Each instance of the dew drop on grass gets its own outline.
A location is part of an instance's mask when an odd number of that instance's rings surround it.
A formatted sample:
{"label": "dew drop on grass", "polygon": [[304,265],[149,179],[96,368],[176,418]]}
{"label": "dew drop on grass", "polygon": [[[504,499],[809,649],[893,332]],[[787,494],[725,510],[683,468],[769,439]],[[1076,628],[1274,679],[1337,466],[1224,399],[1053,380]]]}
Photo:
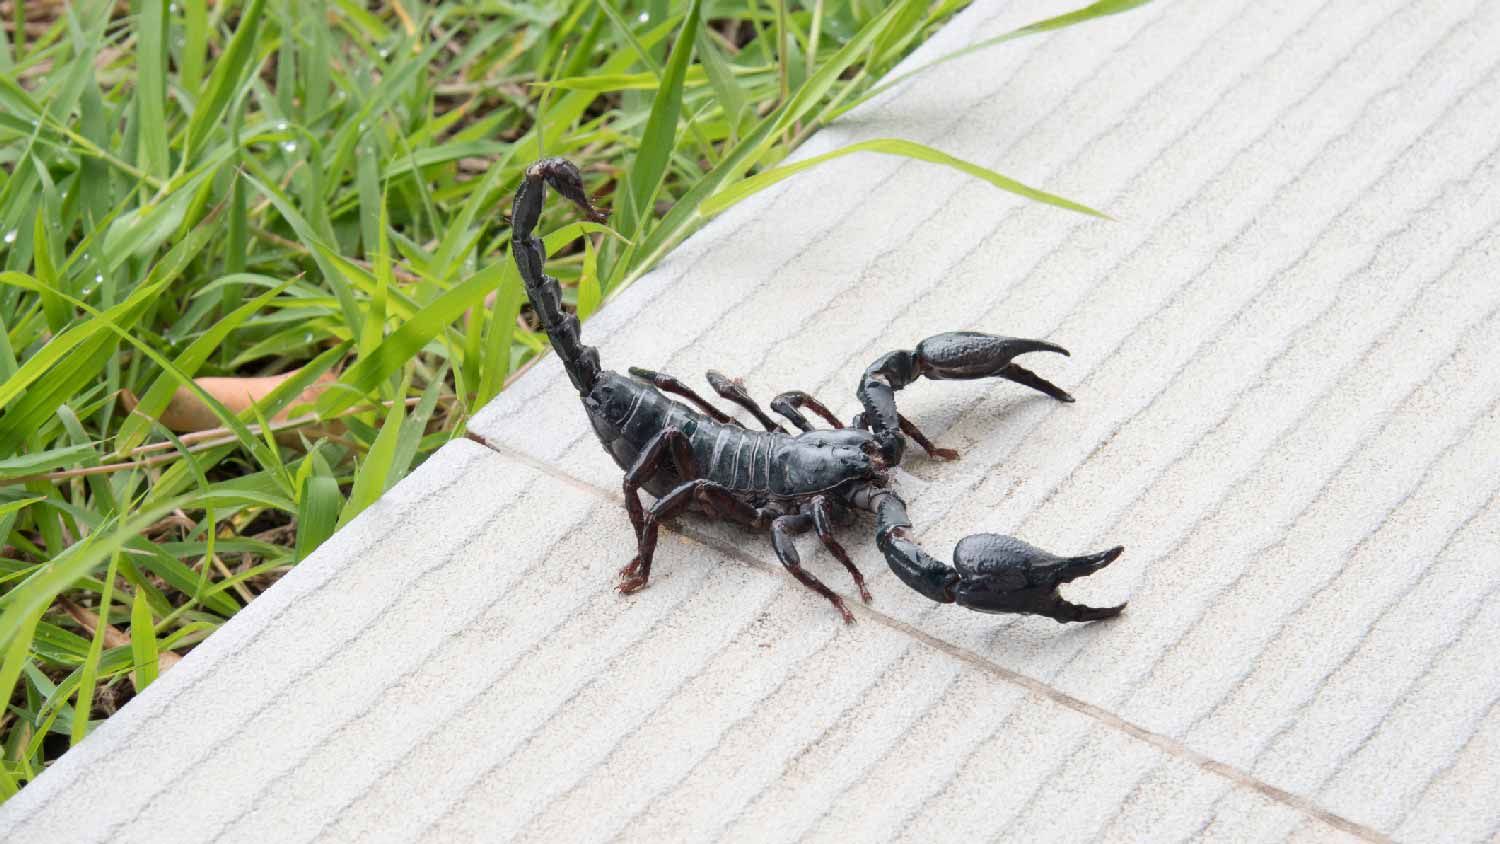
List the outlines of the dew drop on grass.
{"label": "dew drop on grass", "polygon": [[5,234],[3,238],[4,243],[8,244],[12,244],[16,241],[18,234],[17,230],[13,229]]}
{"label": "dew drop on grass", "polygon": [[277,131],[284,131],[288,130],[289,126],[288,121],[283,120],[277,121],[274,125],[274,129]]}
{"label": "dew drop on grass", "polygon": [[648,23],[650,19],[650,14],[644,11],[639,14],[638,18],[638,22],[642,24]]}
{"label": "dew drop on grass", "polygon": [[378,53],[379,57],[383,59],[388,58],[389,54],[389,50],[383,47],[378,49]]}
{"label": "dew drop on grass", "polygon": [[284,152],[288,154],[294,154],[297,150],[297,143],[290,141],[288,141],[281,144],[281,147]]}

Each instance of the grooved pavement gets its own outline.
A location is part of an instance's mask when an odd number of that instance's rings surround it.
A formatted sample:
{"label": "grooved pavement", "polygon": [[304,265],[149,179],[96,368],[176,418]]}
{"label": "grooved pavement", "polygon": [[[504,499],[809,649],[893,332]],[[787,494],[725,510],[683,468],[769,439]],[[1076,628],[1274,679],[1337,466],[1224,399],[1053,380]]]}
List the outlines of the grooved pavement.
{"label": "grooved pavement", "polygon": [[[888,573],[860,523],[844,536],[876,597],[846,629],[822,600],[781,573],[765,539],[690,518],[664,536],[650,589],[626,599],[611,590],[630,543],[614,466],[597,446],[555,360],[545,359],[472,422],[478,443],[453,442],[3,808],[0,838],[19,841],[626,840],[1496,840],[1500,820],[1500,370],[1500,4],[1478,0],[1341,0],[1167,3],[967,57],[921,75],[811,139],[801,158],[869,137],[910,137],[1107,210],[1120,222],[1099,222],[1029,204],[932,165],[867,155],[825,164],[731,209],[584,327],[612,369],[639,363],[693,381],[710,366],[743,378],[756,396],[806,388],[849,417],[858,373],[880,353],[955,328],[1052,339],[1073,355],[1028,361],[1080,399],[1064,406],[997,382],[919,383],[900,394],[901,409],[964,458],[951,464],[911,457],[901,480],[921,541],[939,555],[969,532],[1007,532],[1064,553],[1124,543],[1121,560],[1068,592],[1087,603],[1132,602],[1120,620],[1082,627],[929,605]],[[1061,9],[1056,1],[972,5],[916,55],[914,64]],[[830,586],[853,597],[838,564],[806,542],[804,559]]]}

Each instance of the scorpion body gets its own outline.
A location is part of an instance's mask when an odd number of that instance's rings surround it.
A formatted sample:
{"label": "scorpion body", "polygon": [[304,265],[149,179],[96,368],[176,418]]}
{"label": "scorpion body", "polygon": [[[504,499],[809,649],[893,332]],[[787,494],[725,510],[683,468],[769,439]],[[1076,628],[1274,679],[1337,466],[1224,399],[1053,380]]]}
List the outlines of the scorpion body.
{"label": "scorpion body", "polygon": [[[890,470],[902,461],[908,436],[937,458],[954,459],[957,453],[936,447],[895,408],[894,393],[921,377],[937,379],[1005,378],[1066,402],[1074,400],[1065,391],[1011,361],[1018,354],[1040,351],[1068,354],[1051,343],[968,332],[947,333],[924,340],[915,350],[888,352],[867,369],[856,392],[864,409],[847,427],[814,397],[796,390],[780,394],[769,405],[799,430],[795,435],[770,418],[738,383],[710,370],[707,378],[717,394],[749,411],[766,430],[750,430],[671,376],[632,367],[630,378],[602,368],[597,350],[581,342],[577,317],[562,308],[560,284],[544,272],[545,254],[541,239],[534,235],[548,185],[579,207],[592,220],[602,222],[606,214],[593,206],[574,164],[554,157],[528,166],[513,203],[513,253],[530,301],[580,398],[597,437],[624,473],[625,506],[637,539],[637,554],[621,571],[620,592],[632,593],[648,585],[660,523],[689,508],[769,533],[778,559],[795,578],[830,601],[849,623],[854,618],[841,598],[802,566],[792,537],[812,530],[851,575],[864,601],[871,601],[863,576],[833,535],[833,526],[860,510],[875,514],[877,545],[900,580],[930,599],[981,611],[1047,615],[1059,621],[1088,621],[1116,616],[1124,606],[1097,608],[1071,604],[1058,594],[1058,585],[1097,571],[1117,559],[1123,548],[1072,558],[1055,556],[1009,536],[977,533],[958,544],[953,567],[936,560],[913,541],[905,503],[890,486]],[[805,407],[834,427],[817,430],[800,411]],[[643,489],[656,499],[649,507],[640,499]]]}

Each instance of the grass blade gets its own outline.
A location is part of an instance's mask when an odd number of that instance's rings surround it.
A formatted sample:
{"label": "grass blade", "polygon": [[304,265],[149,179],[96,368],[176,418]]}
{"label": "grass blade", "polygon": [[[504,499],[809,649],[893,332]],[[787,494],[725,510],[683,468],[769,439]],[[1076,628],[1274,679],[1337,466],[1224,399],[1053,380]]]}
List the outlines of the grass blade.
{"label": "grass blade", "polygon": [[132,602],[130,634],[134,668],[134,683],[138,692],[142,691],[156,679],[158,672],[158,663],[159,655],[152,614],[144,592],[137,591]]}
{"label": "grass blade", "polygon": [[70,746],[75,746],[87,736],[89,724],[89,715],[92,711],[98,666],[104,645],[104,640],[109,621],[109,609],[113,604],[113,594],[118,564],[118,554],[111,556],[99,602],[99,617],[80,676],[70,729]]}
{"label": "grass blade", "polygon": [[1103,213],[1082,204],[1028,186],[988,169],[915,142],[890,138],[865,141],[757,174],[729,187],[702,203],[701,210],[705,216],[713,216],[765,188],[797,173],[827,161],[860,152],[874,152],[901,156],[947,166],[988,182],[1001,189],[1038,202],[1100,218],[1111,219]]}
{"label": "grass blade", "polygon": [[165,179],[169,175],[168,136],[166,121],[167,0],[140,0],[140,11],[137,20],[137,39],[140,47],[136,52],[138,67],[136,90],[137,119],[136,126],[139,136],[140,162],[142,169],[160,179]]}
{"label": "grass blade", "polygon": [[250,0],[244,8],[229,44],[215,62],[206,93],[199,101],[189,124],[184,155],[185,163],[204,145],[209,135],[218,124],[220,119],[251,67],[265,0]]}
{"label": "grass blade", "polygon": [[[686,18],[677,38],[644,128],[634,161],[626,175],[629,216],[630,225],[620,227],[627,237],[634,238],[651,214],[651,206],[659,189],[676,142],[678,121],[680,116],[684,83],[700,21],[700,5],[698,0],[691,0]],[[617,209],[617,214],[624,213],[624,209]]]}
{"label": "grass blade", "polygon": [[300,486],[297,516],[298,520],[298,530],[295,548],[296,560],[303,560],[334,532],[338,523],[340,510],[343,504],[343,496],[336,478],[321,454],[314,450],[307,459],[307,465],[312,466],[312,471]]}
{"label": "grass blade", "polygon": [[339,516],[338,526],[345,525],[377,499],[386,489],[399,440],[406,407],[404,401],[406,382],[402,387],[388,411],[381,427],[363,462],[358,466],[350,495]]}
{"label": "grass blade", "polygon": [[736,78],[726,59],[708,34],[706,29],[700,28],[695,39],[697,53],[708,80],[714,91],[732,133],[738,135],[744,131],[743,122],[747,116],[748,96]]}
{"label": "grass blade", "polygon": [[1122,13],[1147,4],[1152,0],[1100,0],[1085,7],[1024,26],[954,51],[911,70],[884,80],[878,85],[827,116],[824,122],[831,121],[897,85],[929,69],[971,54],[1018,38],[1057,30],[1098,18]]}

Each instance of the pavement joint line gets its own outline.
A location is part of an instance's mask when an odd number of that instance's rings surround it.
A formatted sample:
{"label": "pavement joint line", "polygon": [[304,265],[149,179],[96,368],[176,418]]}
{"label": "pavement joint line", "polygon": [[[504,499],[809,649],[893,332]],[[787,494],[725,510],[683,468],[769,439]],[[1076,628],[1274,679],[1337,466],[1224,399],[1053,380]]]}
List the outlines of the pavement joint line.
{"label": "pavement joint line", "polygon": [[[858,602],[850,602],[851,610],[940,652],[944,653],[1063,707],[1146,743],[1164,754],[1189,763],[1203,770],[1293,809],[1309,817],[1373,844],[1385,844],[1394,841],[1389,835],[1330,811],[1309,799],[1263,781],[1241,768],[1215,759],[1190,747],[1182,741],[1138,725],[1109,710],[1062,691],[1038,679],[995,663],[974,652],[942,640],[914,626]],[[558,467],[506,446],[495,443],[476,433],[470,432],[464,436],[504,458],[531,468],[591,496],[618,503],[615,495]],[[769,563],[703,531],[666,523],[661,528],[682,538],[700,544],[767,572],[775,571]]]}

